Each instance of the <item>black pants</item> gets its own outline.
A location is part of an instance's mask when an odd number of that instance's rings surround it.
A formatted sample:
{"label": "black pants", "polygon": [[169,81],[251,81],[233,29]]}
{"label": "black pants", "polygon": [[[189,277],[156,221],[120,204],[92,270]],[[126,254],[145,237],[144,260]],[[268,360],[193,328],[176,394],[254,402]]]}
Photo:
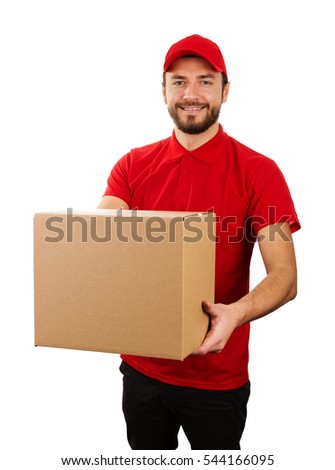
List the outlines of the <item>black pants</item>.
{"label": "black pants", "polygon": [[240,450],[240,441],[245,425],[247,412],[246,408],[250,392],[250,382],[235,390],[206,390],[170,385],[150,378],[136,371],[126,363],[122,362],[120,369],[123,374],[123,410],[127,426],[127,435],[130,446],[133,450],[175,450],[178,446],[177,436],[181,425],[193,450],[215,449],[220,450]]}

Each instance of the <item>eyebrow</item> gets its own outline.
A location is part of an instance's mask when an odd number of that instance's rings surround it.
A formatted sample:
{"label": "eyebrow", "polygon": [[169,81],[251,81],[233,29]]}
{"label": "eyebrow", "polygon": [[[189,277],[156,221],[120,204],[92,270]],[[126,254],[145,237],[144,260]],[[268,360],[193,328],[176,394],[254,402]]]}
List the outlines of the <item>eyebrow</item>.
{"label": "eyebrow", "polygon": [[[214,79],[217,77],[214,74],[210,73],[206,74],[202,74],[197,76],[196,78],[201,79],[206,79],[211,78],[209,79]],[[174,74],[174,75],[171,76],[172,81],[173,80],[179,80],[187,78],[186,76]]]}
{"label": "eyebrow", "polygon": [[214,79],[217,77],[214,74],[210,73],[206,74],[203,74],[198,76],[197,78],[200,78],[204,79],[209,78]]}

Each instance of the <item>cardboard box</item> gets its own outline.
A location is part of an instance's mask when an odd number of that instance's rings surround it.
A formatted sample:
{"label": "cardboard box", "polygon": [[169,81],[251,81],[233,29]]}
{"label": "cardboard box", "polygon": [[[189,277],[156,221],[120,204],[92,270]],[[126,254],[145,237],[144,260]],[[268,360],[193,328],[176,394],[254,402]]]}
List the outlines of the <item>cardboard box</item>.
{"label": "cardboard box", "polygon": [[34,278],[35,300],[35,345],[128,354],[182,360],[191,353],[202,343],[208,328],[208,316],[203,313],[201,304],[204,299],[214,300],[214,267],[215,261],[214,214],[206,213],[108,210],[78,211],[67,210],[62,212],[34,214]]}

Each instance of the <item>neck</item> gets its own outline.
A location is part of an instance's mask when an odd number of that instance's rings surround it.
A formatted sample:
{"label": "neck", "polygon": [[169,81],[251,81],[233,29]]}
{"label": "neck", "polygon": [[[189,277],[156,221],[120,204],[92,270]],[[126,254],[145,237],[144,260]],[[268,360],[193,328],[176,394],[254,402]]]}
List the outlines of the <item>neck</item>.
{"label": "neck", "polygon": [[177,128],[175,128],[175,134],[178,141],[181,145],[189,151],[195,150],[197,148],[203,145],[214,137],[217,133],[219,129],[219,124],[220,123],[216,122],[206,131],[200,134],[188,134],[181,131]]}

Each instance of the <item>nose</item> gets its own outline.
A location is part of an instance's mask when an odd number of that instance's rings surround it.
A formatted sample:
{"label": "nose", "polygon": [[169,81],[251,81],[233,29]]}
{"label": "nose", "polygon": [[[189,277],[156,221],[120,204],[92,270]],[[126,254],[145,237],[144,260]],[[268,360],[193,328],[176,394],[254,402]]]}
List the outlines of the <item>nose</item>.
{"label": "nose", "polygon": [[192,100],[196,100],[198,99],[197,88],[195,83],[191,83],[189,82],[184,90],[184,100],[188,100],[188,101]]}

